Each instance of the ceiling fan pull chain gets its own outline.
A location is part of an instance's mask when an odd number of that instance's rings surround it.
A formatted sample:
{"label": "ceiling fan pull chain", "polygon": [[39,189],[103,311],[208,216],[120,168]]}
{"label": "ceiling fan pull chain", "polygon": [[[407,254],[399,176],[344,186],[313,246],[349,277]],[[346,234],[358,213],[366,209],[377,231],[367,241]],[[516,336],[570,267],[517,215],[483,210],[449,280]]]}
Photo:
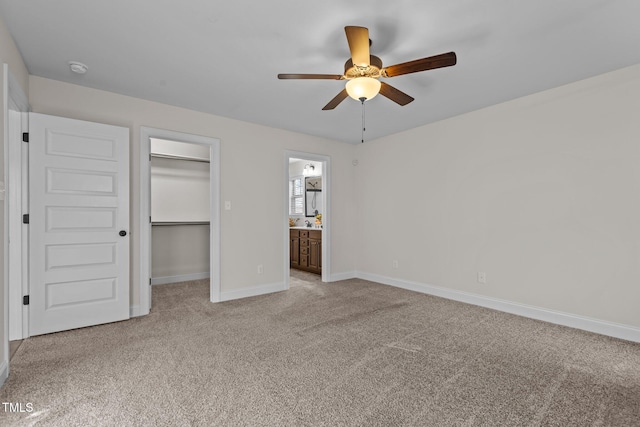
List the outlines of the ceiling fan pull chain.
{"label": "ceiling fan pull chain", "polygon": [[362,97],[358,99],[361,101],[362,107],[362,126],[361,139],[361,143],[364,143],[364,133],[366,129],[365,128],[365,107],[364,103],[366,99],[367,98]]}

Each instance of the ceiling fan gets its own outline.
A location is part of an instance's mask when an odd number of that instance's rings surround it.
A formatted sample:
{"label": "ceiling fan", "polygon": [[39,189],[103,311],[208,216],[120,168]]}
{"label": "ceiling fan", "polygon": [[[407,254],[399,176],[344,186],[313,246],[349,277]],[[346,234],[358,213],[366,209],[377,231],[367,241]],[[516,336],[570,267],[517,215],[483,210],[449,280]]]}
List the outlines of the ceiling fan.
{"label": "ceiling fan", "polygon": [[341,102],[349,96],[362,102],[371,99],[379,93],[402,106],[412,102],[414,98],[390,85],[380,81],[380,77],[387,78],[455,65],[457,60],[455,52],[451,52],[384,67],[380,58],[370,54],[369,48],[371,44],[368,29],[364,27],[354,26],[346,26],[345,31],[352,58],[346,61],[343,75],[333,74],[278,74],[278,79],[309,79],[348,80],[344,89],[325,106],[322,110],[331,110],[338,106]]}

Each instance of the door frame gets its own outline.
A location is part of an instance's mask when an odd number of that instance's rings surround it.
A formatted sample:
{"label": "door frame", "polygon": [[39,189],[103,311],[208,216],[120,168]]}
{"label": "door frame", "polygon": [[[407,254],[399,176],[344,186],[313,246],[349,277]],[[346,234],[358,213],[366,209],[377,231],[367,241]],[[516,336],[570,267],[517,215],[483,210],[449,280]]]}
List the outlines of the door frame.
{"label": "door frame", "polygon": [[[286,150],[284,154],[284,198],[284,207],[283,205],[284,218],[289,218],[289,161],[291,158],[300,159],[322,163],[322,204],[323,208],[322,219],[322,271],[321,278],[322,282],[330,282],[331,276],[331,182],[331,157],[324,155],[290,150]],[[289,289],[290,267],[290,236],[289,225],[288,221],[283,221],[283,225],[284,246],[283,250],[284,258],[284,278],[285,290]]]}
{"label": "door frame", "polygon": [[[27,97],[6,63],[3,65],[4,111],[4,167],[5,174],[3,178],[6,188],[4,210],[4,266],[4,296],[6,349],[8,353],[8,341],[29,338],[28,319],[29,314],[28,307],[22,304],[22,296],[28,294],[28,234],[27,226],[22,223],[22,214],[28,203],[28,187],[27,183],[28,169],[28,150],[27,143],[23,142],[21,137],[23,132],[28,132],[28,113],[30,109]],[[20,129],[15,129],[9,114],[9,106],[20,112]]]}
{"label": "door frame", "polygon": [[220,269],[221,262],[220,253],[220,215],[219,211],[220,203],[220,153],[221,139],[155,128],[140,126],[140,240],[139,263],[140,267],[139,278],[139,312],[133,315],[147,315],[151,306],[151,225],[150,221],[151,211],[151,179],[150,156],[150,139],[154,138],[201,145],[209,146],[210,152],[210,302],[221,302]]}

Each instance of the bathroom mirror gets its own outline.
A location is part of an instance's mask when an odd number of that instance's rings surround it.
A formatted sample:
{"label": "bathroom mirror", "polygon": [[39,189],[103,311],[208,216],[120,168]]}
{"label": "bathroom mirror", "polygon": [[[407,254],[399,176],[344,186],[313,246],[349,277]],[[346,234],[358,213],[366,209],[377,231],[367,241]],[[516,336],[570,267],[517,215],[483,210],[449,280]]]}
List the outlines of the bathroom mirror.
{"label": "bathroom mirror", "polygon": [[318,214],[322,214],[322,177],[305,177],[305,217],[314,217]]}

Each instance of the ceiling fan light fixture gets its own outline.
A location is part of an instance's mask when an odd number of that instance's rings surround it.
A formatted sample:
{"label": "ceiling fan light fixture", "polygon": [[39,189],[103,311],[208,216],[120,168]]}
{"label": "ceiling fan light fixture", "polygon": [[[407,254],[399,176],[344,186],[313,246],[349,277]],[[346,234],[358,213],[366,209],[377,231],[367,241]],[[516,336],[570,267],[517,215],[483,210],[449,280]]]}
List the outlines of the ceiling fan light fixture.
{"label": "ceiling fan light fixture", "polygon": [[359,77],[349,80],[346,84],[346,91],[350,97],[356,100],[361,100],[362,97],[369,101],[379,93],[381,85],[380,81],[374,78],[368,77]]}

